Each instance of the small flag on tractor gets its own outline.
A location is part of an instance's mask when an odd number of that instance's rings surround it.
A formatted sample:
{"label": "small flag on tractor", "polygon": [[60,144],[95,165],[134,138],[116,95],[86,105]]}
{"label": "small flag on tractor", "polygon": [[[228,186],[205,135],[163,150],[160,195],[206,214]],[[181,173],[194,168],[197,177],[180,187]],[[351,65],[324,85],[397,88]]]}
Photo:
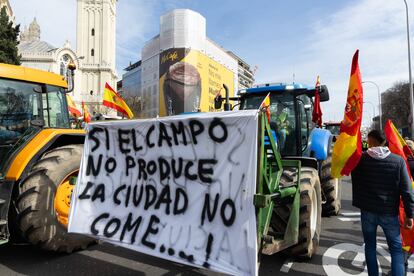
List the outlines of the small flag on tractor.
{"label": "small flag on tractor", "polygon": [[[406,142],[401,136],[394,124],[388,119],[384,129],[384,130],[390,151],[395,154],[400,155],[405,161],[410,179],[414,189],[413,177],[410,172],[410,169],[408,163],[408,158],[409,156],[413,157],[413,154],[408,146]],[[403,247],[404,250],[411,253],[414,253],[414,229],[407,229],[402,226],[404,225],[405,213],[403,203],[400,198],[399,215],[400,225],[401,225],[400,229]]]}
{"label": "small flag on tractor", "polygon": [[260,106],[260,109],[265,109],[267,118],[268,118],[269,124],[271,119],[270,104],[270,94],[269,92],[262,102]]}
{"label": "small flag on tractor", "polygon": [[72,98],[69,94],[66,94],[67,103],[68,105],[68,109],[70,113],[71,114],[76,118],[80,117],[81,115],[81,111],[78,109],[77,108]]}
{"label": "small flag on tractor", "polygon": [[319,94],[320,86],[320,78],[318,74],[317,79],[315,86],[314,105],[314,107],[312,115],[312,120],[320,129],[322,126],[322,112],[320,104],[320,98]]}
{"label": "small flag on tractor", "polygon": [[118,93],[117,94],[107,82],[105,85],[103,101],[103,105],[114,109],[128,117],[130,120],[134,116],[132,112],[128,106]]}
{"label": "small flag on tractor", "polygon": [[363,94],[360,70],[359,71],[358,58],[359,50],[357,50],[353,57],[350,76],[347,100],[344,117],[341,123],[340,129],[340,133],[334,145],[332,156],[332,161],[331,174],[333,178],[338,178],[344,175],[349,175],[351,171],[355,168],[359,161],[362,154],[362,147],[360,127],[362,122],[363,100]]}
{"label": "small flag on tractor", "polygon": [[91,120],[91,116],[86,105],[85,105],[83,101],[82,102],[83,115],[84,119],[83,117],[84,122],[89,123]]}

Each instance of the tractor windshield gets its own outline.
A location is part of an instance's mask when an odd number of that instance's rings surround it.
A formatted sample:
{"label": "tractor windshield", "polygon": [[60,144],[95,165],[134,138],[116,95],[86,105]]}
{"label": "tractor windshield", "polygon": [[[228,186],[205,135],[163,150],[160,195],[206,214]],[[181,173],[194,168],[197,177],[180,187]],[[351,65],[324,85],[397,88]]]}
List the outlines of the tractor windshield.
{"label": "tractor windshield", "polygon": [[30,83],[4,79],[0,79],[0,145],[9,144],[13,143],[16,141],[32,128],[30,122],[31,120],[40,119],[40,100],[42,89],[41,85]]}
{"label": "tractor windshield", "polygon": [[[270,102],[271,120],[270,124],[272,129],[275,131],[277,144],[282,156],[293,156],[297,155],[297,139],[295,133],[296,126],[295,109],[295,101],[293,95],[290,93],[270,93]],[[258,109],[267,94],[248,95],[244,97],[241,103],[241,109]]]}
{"label": "tractor windshield", "polygon": [[[65,95],[63,89],[58,87],[38,84],[7,79],[0,79],[0,145],[9,145],[13,144],[21,138],[35,130],[34,125],[58,128],[65,128],[69,127],[69,121]],[[38,123],[34,123],[36,119]]]}

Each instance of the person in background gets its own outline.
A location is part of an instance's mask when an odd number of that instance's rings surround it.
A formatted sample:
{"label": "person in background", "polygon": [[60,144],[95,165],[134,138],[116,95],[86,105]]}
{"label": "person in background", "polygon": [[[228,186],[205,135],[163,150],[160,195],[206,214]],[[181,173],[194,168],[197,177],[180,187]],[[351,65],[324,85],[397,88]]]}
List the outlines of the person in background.
{"label": "person in background", "polygon": [[377,229],[379,225],[383,229],[391,255],[391,268],[393,276],[403,276],[405,273],[404,262],[404,256],[402,248],[402,241],[400,236],[399,209],[400,195],[402,198],[406,216],[404,227],[410,230],[413,226],[414,208],[414,192],[409,177],[404,159],[397,155],[390,152],[388,148],[384,146],[386,141],[384,135],[377,130],[373,130],[368,133],[368,150],[362,154],[361,158],[358,164],[351,174],[352,180],[352,189],[353,205],[361,210],[361,224],[365,246],[365,255],[369,276],[375,276],[379,275],[376,251]]}
{"label": "person in background", "polygon": [[[410,170],[412,176],[414,176],[414,158],[410,156],[408,158],[408,162]],[[414,142],[412,140],[406,139],[406,142],[412,153],[414,153]]]}
{"label": "person in background", "polygon": [[[411,156],[408,157],[408,162],[411,175],[414,176],[414,158]],[[414,143],[413,141],[406,138],[406,142],[412,153],[414,153]],[[413,254],[406,252],[405,253],[405,265],[406,271],[408,268],[408,260],[411,256]]]}
{"label": "person in background", "polygon": [[277,107],[276,113],[274,115],[274,121],[276,122],[278,135],[278,142],[281,150],[283,151],[284,149],[287,135],[289,135],[289,129],[290,123],[288,119],[288,114],[289,113],[285,112],[283,104],[279,103]]}

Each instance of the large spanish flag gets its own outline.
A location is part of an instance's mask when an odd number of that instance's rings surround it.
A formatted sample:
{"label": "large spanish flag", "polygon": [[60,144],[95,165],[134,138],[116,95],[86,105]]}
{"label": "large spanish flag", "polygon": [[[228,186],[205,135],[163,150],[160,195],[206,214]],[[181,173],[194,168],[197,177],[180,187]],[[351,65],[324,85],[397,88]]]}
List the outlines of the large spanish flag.
{"label": "large spanish flag", "polygon": [[91,120],[91,116],[86,105],[85,105],[83,101],[82,102],[83,115],[84,119],[83,117],[84,122],[89,123]]}
{"label": "large spanish flag", "polygon": [[71,114],[76,118],[81,116],[81,113],[79,109],[78,110],[72,98],[69,94],[66,94],[67,101],[68,105],[68,109]]}
{"label": "large spanish flag", "polygon": [[[384,131],[389,145],[388,146],[391,152],[401,156],[405,160],[407,168],[413,187],[414,188],[413,180],[408,163],[408,158],[409,156],[413,157],[413,154],[404,139],[403,139],[393,123],[389,119],[385,126]],[[414,253],[414,229],[406,229],[402,226],[404,225],[405,213],[402,200],[400,200],[399,215],[401,235],[404,250],[411,253]]]}
{"label": "large spanish flag", "polygon": [[130,119],[134,116],[132,112],[128,106],[118,93],[115,92],[107,82],[105,85],[103,101],[103,105],[112,108],[125,115]]}
{"label": "large spanish flag", "polygon": [[344,175],[348,175],[355,167],[357,165],[362,154],[362,147],[360,127],[362,122],[363,100],[363,93],[361,80],[361,76],[358,63],[358,58],[359,50],[357,50],[353,57],[350,76],[347,100],[344,117],[341,123],[340,129],[340,133],[334,145],[332,157],[332,161],[331,174],[333,178],[338,178]]}

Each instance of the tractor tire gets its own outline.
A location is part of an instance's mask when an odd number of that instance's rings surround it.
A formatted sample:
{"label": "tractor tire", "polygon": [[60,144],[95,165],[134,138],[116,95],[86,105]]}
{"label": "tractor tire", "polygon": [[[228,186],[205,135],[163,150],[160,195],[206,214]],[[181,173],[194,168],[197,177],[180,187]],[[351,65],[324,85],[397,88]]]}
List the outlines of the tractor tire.
{"label": "tractor tire", "polygon": [[[283,237],[288,224],[289,217],[291,212],[291,204],[282,202],[275,205],[273,209],[273,213],[270,224],[272,232],[277,236]],[[279,185],[282,187],[288,186],[296,180],[297,173],[291,169],[285,169],[282,174]]]}
{"label": "tractor tire", "polygon": [[322,206],[322,216],[334,216],[338,215],[341,208],[341,180],[337,178],[331,178],[331,170],[332,158],[331,154],[328,158],[321,163],[321,173],[320,177],[321,181],[321,186],[323,193],[325,197],[325,202]]}
{"label": "tractor tire", "polygon": [[[68,178],[78,173],[83,149],[83,145],[68,145],[53,149],[42,156],[32,168],[28,175],[19,185],[19,192],[16,203],[18,214],[17,223],[26,240],[31,244],[36,245],[45,250],[70,253],[75,250],[84,249],[94,241],[90,238],[76,234],[67,233],[67,226],[62,222],[61,218],[56,210],[55,199],[59,186],[65,185],[69,185]],[[70,192],[66,192],[64,197],[67,198],[67,203],[70,204]]]}
{"label": "tractor tire", "polygon": [[310,259],[317,250],[319,243],[321,228],[321,211],[322,207],[321,200],[321,190],[319,176],[317,170],[307,167],[303,167],[301,171],[300,180],[300,210],[299,227],[298,244],[291,248],[291,255],[301,258]]}

